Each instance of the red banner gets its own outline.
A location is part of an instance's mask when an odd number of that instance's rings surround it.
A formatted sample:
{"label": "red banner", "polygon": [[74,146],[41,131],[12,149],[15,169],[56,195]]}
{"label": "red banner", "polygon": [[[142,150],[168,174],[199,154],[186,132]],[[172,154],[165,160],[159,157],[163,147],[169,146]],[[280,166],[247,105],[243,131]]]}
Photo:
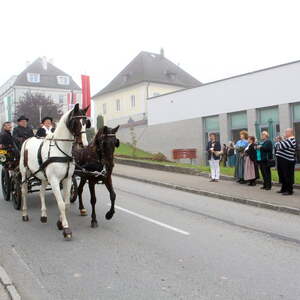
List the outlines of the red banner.
{"label": "red banner", "polygon": [[90,77],[86,75],[81,75],[82,85],[82,107],[84,108],[90,105],[89,109],[87,112],[87,116],[91,117],[91,104],[90,87]]}

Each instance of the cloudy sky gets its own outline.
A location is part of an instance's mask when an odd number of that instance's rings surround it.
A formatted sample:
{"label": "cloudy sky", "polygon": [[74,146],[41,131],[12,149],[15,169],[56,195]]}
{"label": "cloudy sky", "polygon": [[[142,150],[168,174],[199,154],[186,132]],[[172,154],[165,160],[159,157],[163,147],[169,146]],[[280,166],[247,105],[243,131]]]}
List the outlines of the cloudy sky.
{"label": "cloudy sky", "polygon": [[254,70],[300,59],[300,41],[299,37],[300,21],[299,14],[300,8],[299,1],[255,0],[221,0],[217,1],[185,0],[125,0],[96,1],[88,0],[83,1],[69,0],[7,0],[0,3],[0,85],[6,81],[9,77],[22,71],[27,61],[32,61],[41,55],[53,59],[55,65],[70,74],[80,83],[80,74],[85,73],[91,75],[92,92],[95,93],[103,87],[135,56],[142,50],[156,52],[163,46],[165,55],[201,81],[206,82]]}

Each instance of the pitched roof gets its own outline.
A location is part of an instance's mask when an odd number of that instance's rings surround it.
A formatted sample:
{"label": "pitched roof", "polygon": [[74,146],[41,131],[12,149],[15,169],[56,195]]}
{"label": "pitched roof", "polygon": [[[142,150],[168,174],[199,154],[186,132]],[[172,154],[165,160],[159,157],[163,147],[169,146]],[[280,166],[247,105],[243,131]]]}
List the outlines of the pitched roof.
{"label": "pitched roof", "polygon": [[153,82],[184,87],[184,88],[188,88],[200,86],[201,82],[196,79],[172,62],[166,58],[165,58],[163,54],[158,54],[142,51],[104,88],[93,96],[93,98],[106,93],[111,92],[142,82]]}
{"label": "pitched roof", "polygon": [[[16,80],[14,84],[16,86],[29,86],[40,87],[60,89],[77,90],[82,90],[72,78],[71,76],[56,67],[52,63],[47,62],[47,67],[45,70],[43,67],[43,58],[38,58],[23,71],[18,75]],[[40,74],[40,82],[34,83],[28,82],[27,77],[27,73],[36,73]],[[57,80],[57,76],[68,76],[70,80],[68,85],[58,84]]]}

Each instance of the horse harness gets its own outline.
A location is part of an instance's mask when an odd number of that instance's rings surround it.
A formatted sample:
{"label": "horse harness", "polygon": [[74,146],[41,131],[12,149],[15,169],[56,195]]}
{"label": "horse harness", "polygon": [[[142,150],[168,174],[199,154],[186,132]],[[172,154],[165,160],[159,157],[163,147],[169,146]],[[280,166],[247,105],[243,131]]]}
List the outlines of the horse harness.
{"label": "horse harness", "polygon": [[[44,142],[43,140],[39,147],[37,156],[38,156],[39,169],[33,173],[22,182],[22,184],[29,181],[31,178],[35,178],[35,175],[40,172],[44,172],[43,173],[46,179],[47,179],[46,171],[45,170],[48,165],[52,163],[67,163],[67,170],[63,180],[68,177],[70,167],[70,163],[73,162],[73,157],[64,152],[59,146],[57,142],[59,141],[68,142],[76,142],[76,137],[82,134],[82,133],[86,133],[86,131],[81,131],[77,134],[73,134],[75,139],[64,139],[56,138],[48,139],[50,142],[48,152],[48,156],[47,160],[43,162],[42,157],[42,153],[41,155],[43,144],[44,146]],[[65,156],[62,157],[50,157],[50,151],[52,146],[56,146],[59,151]],[[28,151],[26,148],[24,155],[24,166],[28,168],[29,169],[27,164],[26,157],[28,160]],[[73,116],[72,119],[86,117],[81,115],[82,116]],[[90,127],[90,123],[86,122],[90,120],[85,120],[85,123],[88,128]],[[52,144],[52,141],[54,141],[54,144]]]}

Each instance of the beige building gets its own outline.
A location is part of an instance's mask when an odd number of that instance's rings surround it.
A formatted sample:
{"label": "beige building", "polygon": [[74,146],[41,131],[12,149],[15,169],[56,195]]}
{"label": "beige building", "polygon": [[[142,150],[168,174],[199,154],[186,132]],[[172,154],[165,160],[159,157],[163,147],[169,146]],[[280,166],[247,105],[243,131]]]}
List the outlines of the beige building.
{"label": "beige building", "polygon": [[46,97],[50,97],[53,101],[61,106],[63,113],[70,109],[71,105],[71,98],[75,104],[75,102],[82,103],[82,93],[80,88],[70,75],[59,69],[51,63],[44,57],[40,57],[30,64],[17,76],[13,76],[4,84],[0,88],[0,121],[1,125],[5,120],[14,121],[15,117],[15,108],[19,101],[24,99],[26,93],[37,94],[41,94]]}
{"label": "beige building", "polygon": [[97,115],[103,115],[105,124],[109,126],[134,124],[147,123],[147,99],[154,96],[157,96],[183,89],[199,86],[202,83],[187,73],[178,66],[167,59],[164,54],[162,49],[160,54],[146,52],[142,52],[135,57],[106,87],[92,97],[94,110],[94,121]]}

